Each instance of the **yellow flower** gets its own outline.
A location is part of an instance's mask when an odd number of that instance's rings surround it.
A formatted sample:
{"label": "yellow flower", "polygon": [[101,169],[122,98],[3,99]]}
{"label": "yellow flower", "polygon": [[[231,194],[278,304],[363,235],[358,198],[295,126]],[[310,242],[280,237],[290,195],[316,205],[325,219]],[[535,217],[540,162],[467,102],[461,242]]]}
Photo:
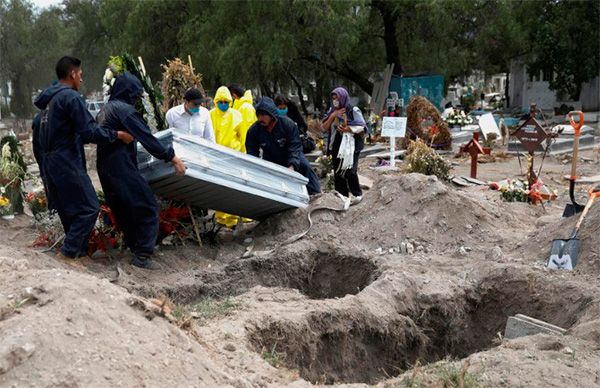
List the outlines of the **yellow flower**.
{"label": "yellow flower", "polygon": [[1,196],[0,197],[0,207],[5,207],[9,205],[10,203],[9,199],[7,197]]}

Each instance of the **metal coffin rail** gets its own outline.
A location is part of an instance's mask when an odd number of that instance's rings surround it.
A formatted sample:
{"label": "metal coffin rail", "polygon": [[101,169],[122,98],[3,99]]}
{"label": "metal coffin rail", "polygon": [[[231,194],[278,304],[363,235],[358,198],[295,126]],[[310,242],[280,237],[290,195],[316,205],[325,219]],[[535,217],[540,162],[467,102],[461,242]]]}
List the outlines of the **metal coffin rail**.
{"label": "metal coffin rail", "polygon": [[154,158],[138,143],[138,168],[156,194],[164,198],[184,202],[192,205],[226,212],[258,220],[287,209],[307,207],[309,198],[306,186],[308,179],[296,172],[275,164],[207,141],[203,139],[181,134],[169,129],[155,134],[161,143],[173,146],[177,155],[182,158],[188,168],[184,176],[176,176],[172,165]]}

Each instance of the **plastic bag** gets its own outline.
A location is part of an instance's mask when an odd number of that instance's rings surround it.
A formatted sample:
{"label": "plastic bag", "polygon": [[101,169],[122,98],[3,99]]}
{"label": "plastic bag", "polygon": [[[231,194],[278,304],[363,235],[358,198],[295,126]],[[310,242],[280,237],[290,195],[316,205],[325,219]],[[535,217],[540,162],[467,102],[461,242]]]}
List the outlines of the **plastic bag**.
{"label": "plastic bag", "polygon": [[339,169],[342,172],[352,168],[353,167],[355,146],[354,135],[351,133],[345,132],[347,133],[343,133],[341,142],[337,157],[343,162],[340,164]]}

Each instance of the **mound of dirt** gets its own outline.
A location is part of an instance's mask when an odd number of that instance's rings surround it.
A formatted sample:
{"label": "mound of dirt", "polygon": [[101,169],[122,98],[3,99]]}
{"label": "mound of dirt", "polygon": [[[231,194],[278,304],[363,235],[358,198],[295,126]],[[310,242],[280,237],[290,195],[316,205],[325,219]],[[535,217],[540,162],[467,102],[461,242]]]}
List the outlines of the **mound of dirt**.
{"label": "mound of dirt", "polygon": [[[600,235],[598,232],[600,229],[600,200],[596,200],[589,211],[578,233],[578,237],[581,242],[579,250],[578,261],[573,273],[575,275],[582,275],[591,276],[596,278],[600,277]],[[523,256],[529,261],[535,261],[545,264],[550,254],[553,239],[568,239],[571,235],[573,229],[579,218],[580,214],[576,215],[565,219],[558,219],[536,230],[530,238],[524,242],[518,253]]]}
{"label": "mound of dirt", "polygon": [[[527,232],[522,221],[523,217],[537,217],[543,210],[539,207],[534,207],[524,203],[508,203],[501,200],[496,192],[486,190],[456,191],[434,177],[413,173],[381,175],[376,181],[372,189],[365,192],[363,201],[342,214],[324,210],[314,215],[313,220],[315,224],[308,237],[338,244],[343,247],[360,251],[382,248],[386,250],[397,249],[403,241],[412,241],[417,247],[421,246],[425,252],[432,251],[448,253],[458,252],[461,245],[486,252],[491,247],[510,243]],[[305,229],[308,225],[306,210],[297,210],[272,217],[257,228],[257,234],[278,236],[277,242],[282,242],[288,237]],[[309,209],[325,206],[342,207],[341,199],[328,192],[312,202]]]}
{"label": "mound of dirt", "polygon": [[21,256],[24,252],[13,250],[12,257],[0,257],[0,386],[7,386],[85,386],[214,386],[231,380],[212,363],[206,350],[196,341],[174,325],[159,317],[149,320],[142,311],[132,306],[131,294],[105,280],[64,268],[42,269],[31,268],[29,260],[12,258]]}

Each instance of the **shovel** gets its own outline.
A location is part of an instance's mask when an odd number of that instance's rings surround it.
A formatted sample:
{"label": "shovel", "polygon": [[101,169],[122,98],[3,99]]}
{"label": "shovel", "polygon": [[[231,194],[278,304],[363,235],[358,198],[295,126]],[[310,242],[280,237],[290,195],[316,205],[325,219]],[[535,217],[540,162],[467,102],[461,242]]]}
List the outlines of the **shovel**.
{"label": "shovel", "polygon": [[547,267],[551,268],[572,270],[577,265],[578,254],[581,243],[577,236],[578,232],[583,221],[593,203],[595,198],[600,197],[600,190],[590,190],[589,198],[577,223],[569,239],[559,239],[553,240],[550,256],[547,263]]}
{"label": "shovel", "polygon": [[[580,111],[573,111],[568,114],[571,126],[574,128],[574,136],[573,151],[571,171],[571,175],[569,181],[569,195],[572,203],[566,205],[565,209],[562,216],[564,218],[570,217],[582,211],[585,207],[575,202],[574,192],[576,179],[576,168],[578,156],[579,138],[581,129],[584,123],[584,114]],[[573,118],[574,114],[578,114],[579,118],[578,122],[575,122]]]}

